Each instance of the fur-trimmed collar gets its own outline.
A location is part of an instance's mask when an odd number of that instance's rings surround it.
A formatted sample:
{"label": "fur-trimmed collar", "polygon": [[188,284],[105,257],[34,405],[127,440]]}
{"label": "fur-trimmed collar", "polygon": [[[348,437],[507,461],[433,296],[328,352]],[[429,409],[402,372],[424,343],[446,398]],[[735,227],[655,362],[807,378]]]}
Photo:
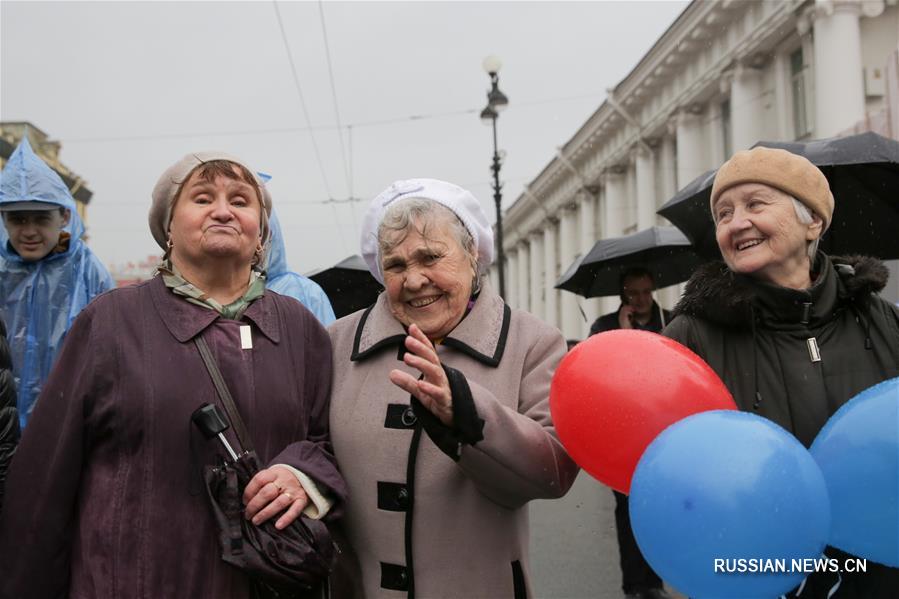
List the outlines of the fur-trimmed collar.
{"label": "fur-trimmed collar", "polygon": [[[700,266],[687,284],[685,293],[674,309],[675,316],[682,314],[699,317],[732,328],[750,328],[753,319],[793,323],[808,320],[813,323],[818,319],[827,318],[841,304],[864,301],[870,294],[880,292],[885,286],[890,272],[879,259],[863,256],[829,257],[819,252],[816,263],[819,274],[812,288],[801,291],[786,289],[763,283],[751,277],[734,273],[721,261]],[[810,304],[803,316],[802,312],[804,304]]]}

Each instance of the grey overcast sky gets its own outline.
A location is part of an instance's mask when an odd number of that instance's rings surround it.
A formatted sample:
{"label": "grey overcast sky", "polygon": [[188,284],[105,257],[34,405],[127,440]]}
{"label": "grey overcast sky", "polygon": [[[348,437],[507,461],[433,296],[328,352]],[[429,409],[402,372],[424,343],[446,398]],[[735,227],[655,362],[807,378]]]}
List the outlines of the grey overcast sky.
{"label": "grey overcast sky", "polygon": [[[161,171],[188,152],[215,148],[234,153],[273,178],[269,185],[284,229],[290,266],[299,273],[326,266],[359,251],[359,228],[368,200],[395,179],[425,176],[449,180],[472,190],[493,220],[490,162],[492,153],[491,130],[478,120],[490,82],[480,63],[490,53],[501,57],[500,87],[511,100],[498,122],[500,147],[506,154],[502,170],[505,206],[511,203],[605,98],[605,91],[622,80],[687,5],[685,1],[523,2],[22,2],[0,1],[0,118],[5,121],[29,121],[62,143],[61,161],[84,178],[94,193],[88,215],[91,247],[107,265],[142,259],[159,252],[145,224],[150,192]],[[353,196],[367,201],[327,203]]]}

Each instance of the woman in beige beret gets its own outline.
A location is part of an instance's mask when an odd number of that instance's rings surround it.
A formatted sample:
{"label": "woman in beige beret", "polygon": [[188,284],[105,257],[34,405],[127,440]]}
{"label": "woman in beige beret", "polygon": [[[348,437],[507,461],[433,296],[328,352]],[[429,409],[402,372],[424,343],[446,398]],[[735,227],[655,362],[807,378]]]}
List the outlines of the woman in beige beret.
{"label": "woman in beige beret", "polygon": [[[0,597],[69,597],[73,599],[106,597],[242,599],[266,596],[244,572],[222,561],[218,527],[209,506],[199,466],[221,463],[219,444],[204,439],[191,423],[191,413],[204,403],[223,406],[194,340],[201,337],[211,350],[263,467],[243,493],[244,516],[257,524],[269,519],[282,529],[300,515],[331,519],[340,511],[347,492],[332,455],[328,435],[328,406],[331,371],[330,339],[314,315],[295,300],[266,290],[262,271],[271,199],[263,183],[243,161],[218,151],[187,155],[163,173],[153,192],[149,229],[166,254],[155,279],[111,291],[87,306],[75,320],[16,455],[7,484],[6,508],[0,520]],[[224,433],[232,446],[240,447],[233,427]]]}
{"label": "woman in beige beret", "polygon": [[[728,386],[741,410],[757,413],[790,431],[808,448],[830,416],[843,404],[865,388],[899,375],[899,310],[877,295],[885,284],[889,272],[879,260],[863,256],[831,257],[817,250],[819,240],[833,220],[834,200],[824,174],[806,159],[784,150],[761,147],[737,153],[718,170],[713,186],[710,207],[723,260],[701,267],[688,282],[684,296],[675,309],[675,318],[663,332],[703,357]],[[808,577],[801,598],[835,598],[893,598],[899,586],[899,571],[869,561],[867,574],[821,573]]]}

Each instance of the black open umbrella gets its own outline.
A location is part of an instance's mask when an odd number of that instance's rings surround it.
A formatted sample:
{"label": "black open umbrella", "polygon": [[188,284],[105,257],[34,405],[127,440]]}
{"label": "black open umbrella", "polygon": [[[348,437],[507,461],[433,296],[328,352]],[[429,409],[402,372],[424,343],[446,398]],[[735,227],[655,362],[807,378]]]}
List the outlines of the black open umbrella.
{"label": "black open umbrella", "polygon": [[599,240],[589,252],[573,264],[554,286],[587,297],[618,295],[621,273],[632,267],[644,267],[652,273],[657,287],[661,288],[687,280],[695,268],[706,261],[695,252],[686,236],[676,228],[656,226],[627,236]]}
{"label": "black open umbrella", "polygon": [[[758,142],[757,146],[780,148],[805,157],[822,170],[828,180],[835,199],[833,222],[821,241],[820,248],[830,254],[864,254],[886,259],[899,259],[899,149],[899,142],[869,132],[851,136],[803,142]],[[683,231],[703,256],[720,257],[709,207],[710,194],[716,170],[706,172],[689,183],[657,212]]]}
{"label": "black open umbrella", "polygon": [[366,263],[360,255],[352,255],[332,267],[314,271],[306,275],[321,286],[327,295],[337,318],[342,317],[369,306],[375,302],[379,293],[383,290],[382,286],[371,274]]}

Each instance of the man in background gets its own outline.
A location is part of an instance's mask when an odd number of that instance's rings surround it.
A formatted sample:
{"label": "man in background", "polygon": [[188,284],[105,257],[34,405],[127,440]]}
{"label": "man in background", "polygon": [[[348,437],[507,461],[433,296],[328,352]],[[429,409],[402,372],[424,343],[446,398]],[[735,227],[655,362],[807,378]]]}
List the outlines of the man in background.
{"label": "man in background", "polygon": [[[659,333],[670,320],[670,312],[662,309],[653,299],[654,281],[651,272],[642,267],[632,267],[622,273],[619,282],[621,304],[616,311],[600,317],[591,325],[590,335],[617,329],[635,329]],[[614,490],[616,502],[615,516],[622,575],[622,588],[627,598],[644,599],[664,599],[670,596],[664,590],[662,581],[645,560],[636,542],[631,527],[628,508],[628,497]]]}

